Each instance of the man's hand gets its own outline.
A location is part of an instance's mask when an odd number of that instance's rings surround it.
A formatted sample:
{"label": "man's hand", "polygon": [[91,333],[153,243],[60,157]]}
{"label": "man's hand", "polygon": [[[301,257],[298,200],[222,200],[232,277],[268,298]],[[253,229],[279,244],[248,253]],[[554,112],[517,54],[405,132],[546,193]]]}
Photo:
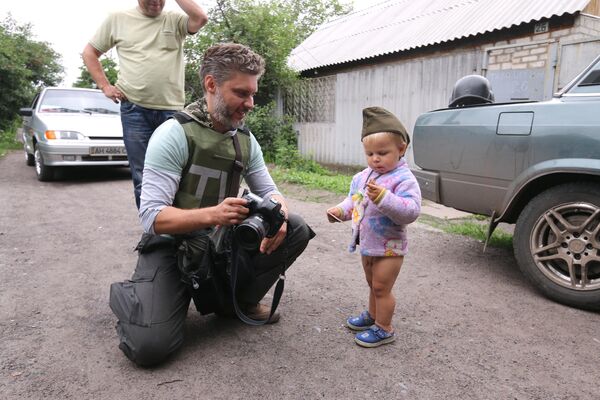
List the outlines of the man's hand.
{"label": "man's hand", "polygon": [[116,103],[127,100],[126,96],[115,86],[108,84],[102,87],[102,91],[106,97],[110,98],[112,100]]}
{"label": "man's hand", "polygon": [[264,238],[261,243],[260,248],[260,252],[263,253],[270,254],[278,248],[281,244],[285,238],[287,234],[287,219],[282,225],[279,230],[274,237],[270,238]]}
{"label": "man's hand", "polygon": [[279,195],[273,195],[272,198],[280,203],[282,207],[281,208],[285,216],[286,222],[283,223],[279,230],[274,237],[270,238],[264,238],[261,243],[260,248],[260,252],[263,253],[270,254],[278,248],[281,244],[285,238],[287,234],[287,228],[288,210],[287,205],[283,196]]}
{"label": "man's hand", "polygon": [[245,207],[247,203],[247,200],[240,198],[231,197],[223,199],[223,201],[213,208],[214,225],[222,225],[224,226],[240,224],[249,214],[249,209]]}

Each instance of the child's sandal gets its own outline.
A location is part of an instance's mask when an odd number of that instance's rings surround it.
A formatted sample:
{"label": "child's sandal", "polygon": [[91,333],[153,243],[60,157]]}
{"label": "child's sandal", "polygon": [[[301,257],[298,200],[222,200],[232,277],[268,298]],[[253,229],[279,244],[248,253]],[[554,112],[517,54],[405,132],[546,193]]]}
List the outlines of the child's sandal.
{"label": "child's sandal", "polygon": [[359,316],[353,317],[349,317],[346,322],[349,329],[358,331],[362,331],[370,328],[375,322],[373,318],[372,318],[367,310],[364,310]]}

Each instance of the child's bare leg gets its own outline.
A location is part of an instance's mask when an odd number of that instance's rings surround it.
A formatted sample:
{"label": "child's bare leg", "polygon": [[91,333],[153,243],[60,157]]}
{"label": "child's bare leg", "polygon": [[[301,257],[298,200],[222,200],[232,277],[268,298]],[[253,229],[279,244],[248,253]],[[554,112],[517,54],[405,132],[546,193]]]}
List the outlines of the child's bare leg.
{"label": "child's bare leg", "polygon": [[372,269],[374,257],[366,256],[361,256],[363,269],[364,269],[365,277],[369,287],[369,299],[368,310],[370,315],[374,320],[376,317],[376,303],[374,293],[372,289]]}
{"label": "child's bare leg", "polygon": [[402,256],[396,257],[380,257],[372,258],[371,271],[371,281],[370,285],[372,295],[375,300],[375,305],[376,315],[372,314],[378,326],[389,332],[394,331],[391,323],[395,307],[395,298],[392,292],[393,287],[401,268],[403,260]]}

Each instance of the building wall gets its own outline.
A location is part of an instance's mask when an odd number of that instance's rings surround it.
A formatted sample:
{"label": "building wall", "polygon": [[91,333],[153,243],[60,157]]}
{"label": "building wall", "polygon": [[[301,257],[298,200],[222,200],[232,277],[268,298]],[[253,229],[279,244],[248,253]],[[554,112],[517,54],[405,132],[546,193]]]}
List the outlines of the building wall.
{"label": "building wall", "polygon": [[[568,26],[535,26],[531,34],[500,41],[480,41],[475,45],[464,44],[459,48],[435,52],[425,56],[356,67],[321,78],[319,86],[325,88],[326,101],[316,102],[314,88],[311,95],[297,96],[286,100],[296,104],[296,110],[306,110],[312,107],[302,105],[303,100],[319,106],[312,108],[313,118],[308,113],[298,114],[285,107],[299,122],[295,124],[301,153],[323,163],[354,166],[361,166],[365,164],[360,138],[362,123],[361,109],[379,104],[397,115],[411,135],[416,118],[423,112],[447,106],[454,84],[460,77],[470,74],[482,74],[494,79],[503,101],[526,99],[540,100],[549,98],[557,88],[559,81],[555,68],[565,45],[575,43],[592,43],[592,48],[586,44],[587,57],[594,54],[594,46],[600,44],[600,18],[582,15]],[[561,82],[568,79],[566,75],[579,73],[580,69],[565,72]],[[412,152],[410,147],[406,157],[412,166]],[[328,110],[330,106],[334,112],[320,113],[314,110]],[[571,53],[570,57],[586,58]]]}

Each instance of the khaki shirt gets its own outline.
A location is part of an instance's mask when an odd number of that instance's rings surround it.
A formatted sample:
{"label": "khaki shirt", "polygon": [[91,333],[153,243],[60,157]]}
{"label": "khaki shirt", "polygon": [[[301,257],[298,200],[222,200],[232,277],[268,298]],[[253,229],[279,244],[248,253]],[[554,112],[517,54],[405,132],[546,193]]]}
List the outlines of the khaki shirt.
{"label": "khaki shirt", "polygon": [[115,46],[118,55],[119,73],[116,85],[127,97],[133,103],[152,109],[178,110],[183,108],[185,99],[184,88],[185,75],[184,70],[183,42],[187,34],[188,15],[167,11],[154,18],[144,16],[137,7],[130,10],[110,14],[90,41],[92,46],[103,54]]}

